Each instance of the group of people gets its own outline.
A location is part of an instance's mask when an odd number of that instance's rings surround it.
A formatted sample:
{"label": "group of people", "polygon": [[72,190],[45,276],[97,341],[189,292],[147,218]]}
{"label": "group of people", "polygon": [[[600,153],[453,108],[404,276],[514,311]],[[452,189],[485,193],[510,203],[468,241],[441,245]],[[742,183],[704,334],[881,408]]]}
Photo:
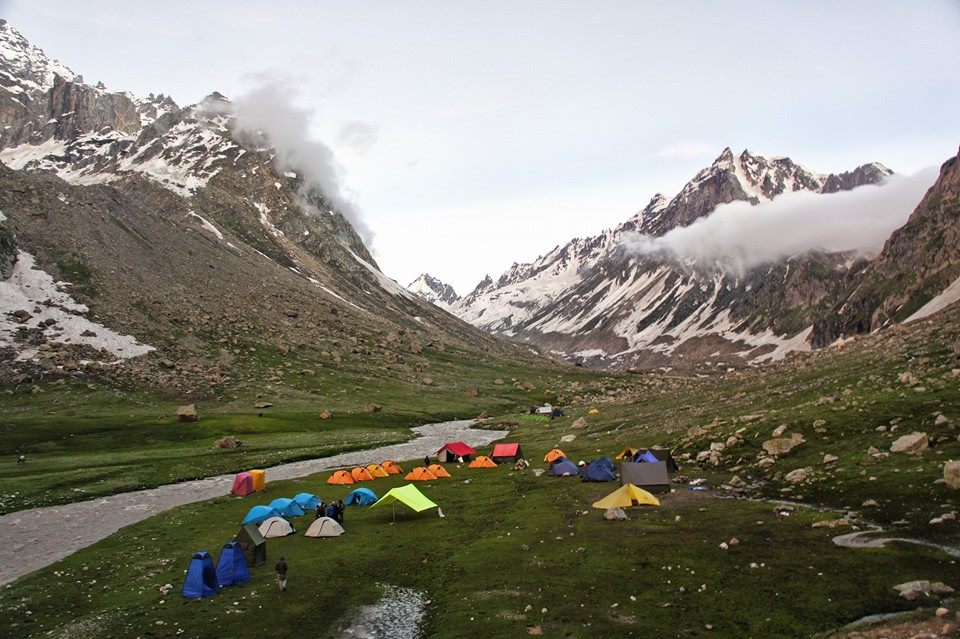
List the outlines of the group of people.
{"label": "group of people", "polygon": [[344,517],[345,507],[342,500],[335,500],[337,501],[332,501],[328,504],[322,501],[315,507],[315,520],[325,516],[330,518],[342,525],[344,522]]}

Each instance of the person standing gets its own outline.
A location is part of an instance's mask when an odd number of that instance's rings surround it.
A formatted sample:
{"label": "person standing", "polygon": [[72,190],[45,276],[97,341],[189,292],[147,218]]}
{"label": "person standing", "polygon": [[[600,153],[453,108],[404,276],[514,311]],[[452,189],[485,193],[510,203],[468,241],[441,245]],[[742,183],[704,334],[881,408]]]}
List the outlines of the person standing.
{"label": "person standing", "polygon": [[287,578],[288,566],[283,556],[280,556],[275,568],[277,575],[277,580],[280,591],[285,592],[287,588]]}
{"label": "person standing", "polygon": [[424,467],[428,467],[430,465],[429,456],[425,456],[424,461]]}
{"label": "person standing", "polygon": [[325,510],[325,503],[321,500],[315,508],[315,519],[318,519],[324,516]]}

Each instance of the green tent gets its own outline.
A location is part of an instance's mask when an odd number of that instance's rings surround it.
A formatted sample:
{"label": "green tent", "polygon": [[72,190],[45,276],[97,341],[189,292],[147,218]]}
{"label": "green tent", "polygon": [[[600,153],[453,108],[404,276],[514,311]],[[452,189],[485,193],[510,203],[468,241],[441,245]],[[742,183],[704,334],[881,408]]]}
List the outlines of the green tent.
{"label": "green tent", "polygon": [[267,559],[266,544],[266,540],[259,531],[257,525],[253,524],[242,525],[234,540],[239,543],[242,549],[248,565],[252,567],[266,563]]}
{"label": "green tent", "polygon": [[371,507],[374,507],[399,501],[416,512],[420,512],[432,508],[437,508],[438,506],[419,491],[415,485],[411,484],[405,486],[394,488],[389,491]]}

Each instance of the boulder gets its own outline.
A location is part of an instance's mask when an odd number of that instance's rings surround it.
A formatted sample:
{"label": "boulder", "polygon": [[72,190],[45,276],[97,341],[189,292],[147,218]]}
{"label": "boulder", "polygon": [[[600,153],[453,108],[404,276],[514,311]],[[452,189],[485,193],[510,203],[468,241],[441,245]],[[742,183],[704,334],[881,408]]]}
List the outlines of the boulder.
{"label": "boulder", "polygon": [[273,404],[269,402],[258,402],[254,404],[254,408],[259,409],[268,409],[273,407]]}
{"label": "boulder", "polygon": [[944,465],[943,476],[945,484],[951,488],[956,490],[960,490],[960,461],[956,460],[949,460]]}
{"label": "boulder", "polygon": [[850,524],[848,520],[841,518],[842,519],[827,520],[823,520],[815,522],[810,527],[817,528],[834,528],[842,526],[849,526]]}
{"label": "boulder", "polygon": [[797,447],[805,442],[804,436],[794,433],[789,437],[780,437],[764,441],[762,447],[767,454],[773,456],[781,456],[789,453]]}
{"label": "boulder", "polygon": [[823,462],[825,464],[830,464],[834,463],[839,460],[838,456],[829,453],[824,455]]}
{"label": "boulder", "polygon": [[300,371],[300,375],[307,377],[311,377],[316,375],[316,371],[312,369],[304,369]]}
{"label": "boulder", "polygon": [[705,435],[709,432],[702,427],[698,426],[692,426],[687,431],[687,436],[692,438],[699,437]]}
{"label": "boulder", "polygon": [[502,379],[498,378],[494,380],[494,384],[498,386],[500,386],[504,384],[504,382]]}
{"label": "boulder", "polygon": [[377,413],[382,411],[382,406],[376,403],[369,403],[363,407],[363,412],[368,413]]}
{"label": "boulder", "polygon": [[772,437],[775,438],[782,437],[786,431],[788,425],[784,424],[779,425],[772,433]]}
{"label": "boulder", "polygon": [[940,412],[935,419],[935,426],[944,426],[948,424],[950,420],[944,415]]}
{"label": "boulder", "polygon": [[891,444],[890,453],[922,454],[929,446],[929,441],[926,433],[916,431],[909,434],[901,436]]}
{"label": "boulder", "polygon": [[576,435],[570,434],[569,435],[565,435],[560,438],[561,443],[568,443],[573,441],[576,439]]}
{"label": "boulder", "polygon": [[480,392],[478,388],[476,387],[470,387],[465,390],[465,395],[468,397],[475,397],[479,396]]}
{"label": "boulder", "polygon": [[739,418],[739,422],[743,424],[747,424],[755,422],[761,419],[763,415],[755,414],[748,415],[741,415]]}
{"label": "boulder", "polygon": [[228,436],[216,440],[214,444],[214,448],[221,449],[233,449],[237,448],[241,446],[241,442],[232,436]]}
{"label": "boulder", "polygon": [[812,466],[811,467],[799,468],[789,472],[784,477],[785,480],[791,483],[799,483],[808,479],[813,470]]}
{"label": "boulder", "polygon": [[479,420],[485,420],[490,418],[490,415],[487,411],[483,411],[478,415],[476,419]]}
{"label": "boulder", "polygon": [[184,405],[179,407],[177,411],[177,415],[180,422],[196,422],[199,418],[197,413],[195,404],[188,405]]}
{"label": "boulder", "polygon": [[584,417],[580,417],[571,424],[571,429],[581,429],[586,427],[587,423]]}
{"label": "boulder", "polygon": [[629,519],[627,515],[622,508],[617,507],[606,510],[604,514],[604,519],[610,521],[621,521]]}
{"label": "boulder", "polygon": [[933,595],[942,595],[954,593],[954,589],[940,582],[931,582],[927,580],[916,580],[895,585],[894,589],[898,591],[901,597],[907,600],[913,600],[921,596],[926,597]]}
{"label": "boulder", "polygon": [[328,420],[332,418],[333,417],[333,413],[329,410],[324,410],[319,414],[319,418],[322,420]]}
{"label": "boulder", "polygon": [[536,387],[530,382],[525,380],[522,380],[515,382],[514,386],[520,390],[525,390],[527,391],[532,390]]}

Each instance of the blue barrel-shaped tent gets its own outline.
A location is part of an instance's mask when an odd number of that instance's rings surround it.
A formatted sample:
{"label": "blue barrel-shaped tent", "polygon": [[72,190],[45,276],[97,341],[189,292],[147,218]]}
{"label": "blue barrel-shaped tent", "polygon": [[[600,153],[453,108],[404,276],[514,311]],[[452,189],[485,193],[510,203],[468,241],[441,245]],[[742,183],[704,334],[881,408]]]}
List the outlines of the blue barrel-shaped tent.
{"label": "blue barrel-shaped tent", "polygon": [[290,498],[277,498],[270,503],[270,507],[279,512],[281,517],[295,517],[304,515],[306,513],[295,500]]}
{"label": "blue barrel-shaped tent", "polygon": [[251,578],[242,546],[237,541],[231,541],[224,545],[217,563],[216,572],[217,583],[221,587],[246,584]]}
{"label": "blue barrel-shaped tent", "polygon": [[194,554],[188,567],[181,592],[184,598],[199,599],[215,595],[218,591],[217,573],[212,558],[208,552],[202,551]]}
{"label": "blue barrel-shaped tent", "polygon": [[316,495],[308,493],[299,493],[292,499],[305,511],[313,510],[320,504],[320,499]]}
{"label": "blue barrel-shaped tent", "polygon": [[281,516],[280,512],[269,506],[258,505],[251,508],[246,516],[241,523],[242,525],[253,524],[258,525],[270,517]]}
{"label": "blue barrel-shaped tent", "polygon": [[344,505],[357,505],[362,506],[371,505],[377,502],[379,498],[373,491],[367,488],[357,488],[348,494],[344,500]]}

